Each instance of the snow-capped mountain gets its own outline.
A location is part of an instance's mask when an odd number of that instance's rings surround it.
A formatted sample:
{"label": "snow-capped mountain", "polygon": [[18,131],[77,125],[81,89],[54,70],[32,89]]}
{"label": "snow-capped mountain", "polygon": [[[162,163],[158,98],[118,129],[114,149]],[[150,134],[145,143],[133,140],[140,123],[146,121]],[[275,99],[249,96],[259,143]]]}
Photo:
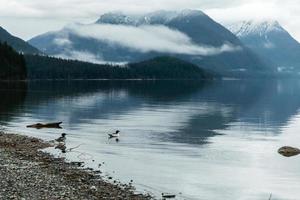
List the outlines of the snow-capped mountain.
{"label": "snow-capped mountain", "polygon": [[142,25],[159,24],[166,24],[172,20],[176,18],[178,18],[176,19],[188,17],[206,15],[201,11],[195,10],[191,10],[185,9],[187,10],[177,11],[171,11],[163,10],[157,11],[150,13],[137,15],[131,14],[125,14],[121,12],[113,12],[107,13],[103,15],[98,19],[96,23],[101,24],[105,23],[108,24],[118,24],[129,25],[138,26]]}
{"label": "snow-capped mountain", "polygon": [[285,31],[281,26],[278,21],[271,21],[273,20],[267,21],[258,21],[253,20],[249,21],[244,21],[233,24],[230,24],[228,27],[229,30],[237,36],[241,38],[253,35],[258,35],[262,36],[268,34],[266,33],[275,32],[283,32]]}
{"label": "snow-capped mountain", "polygon": [[263,59],[267,60],[271,60],[276,67],[280,70],[286,70],[290,71],[296,70],[300,70],[300,44],[282,27],[278,21],[255,21],[246,21],[240,22],[233,24],[227,26],[228,29],[238,37],[244,44],[255,52],[259,54]]}
{"label": "snow-capped mountain", "polygon": [[79,24],[66,27],[60,31],[47,33],[36,37],[28,42],[48,54],[80,59],[87,61],[132,62],[148,59],[152,57],[164,55],[174,56],[178,58],[198,64],[199,66],[220,72],[229,72],[242,70],[247,71],[253,70],[258,71],[266,69],[266,63],[258,58],[254,53],[244,46],[237,37],[224,27],[199,10],[184,10],[180,11],[158,11],[141,15],[134,15],[117,12],[103,14],[94,24],[82,25]]}

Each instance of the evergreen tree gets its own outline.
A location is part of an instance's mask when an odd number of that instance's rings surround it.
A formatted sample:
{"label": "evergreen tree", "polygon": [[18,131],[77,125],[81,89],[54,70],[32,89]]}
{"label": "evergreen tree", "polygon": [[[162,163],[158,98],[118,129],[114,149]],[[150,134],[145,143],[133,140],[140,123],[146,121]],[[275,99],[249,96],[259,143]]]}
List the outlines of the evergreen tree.
{"label": "evergreen tree", "polygon": [[17,80],[22,79],[26,79],[27,72],[26,71],[26,65],[25,61],[24,56],[18,53],[10,46],[5,42],[6,43],[0,43],[0,80],[6,80],[13,79]]}
{"label": "evergreen tree", "polygon": [[187,62],[175,58],[167,57],[160,57],[138,63],[134,63],[123,66],[104,64],[101,65],[78,61],[51,57],[47,56],[31,55],[25,55],[26,59],[29,79],[212,79],[213,75],[201,69],[197,66]]}

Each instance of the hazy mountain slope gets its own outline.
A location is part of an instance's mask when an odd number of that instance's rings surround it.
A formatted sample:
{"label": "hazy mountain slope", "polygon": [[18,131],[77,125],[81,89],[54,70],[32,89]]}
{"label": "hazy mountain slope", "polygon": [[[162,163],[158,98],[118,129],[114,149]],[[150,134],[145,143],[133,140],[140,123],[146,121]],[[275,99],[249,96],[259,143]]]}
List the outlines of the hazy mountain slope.
{"label": "hazy mountain slope", "polygon": [[5,42],[11,46],[17,51],[22,53],[33,54],[39,53],[39,50],[21,39],[12,35],[7,31],[1,27],[0,28],[0,42]]}
{"label": "hazy mountain slope", "polygon": [[228,27],[235,35],[239,37],[242,42],[248,47],[259,54],[262,58],[271,60],[278,69],[279,70],[290,70],[294,69],[296,70],[300,70],[300,46],[299,42],[294,39],[277,21],[245,21],[229,25]]}
{"label": "hazy mountain slope", "polygon": [[143,15],[126,15],[122,13],[109,13],[102,15],[96,23],[91,25],[78,25],[66,27],[62,31],[48,33],[35,37],[28,42],[46,53],[52,55],[58,55],[71,58],[86,59],[92,61],[135,62],[163,55],[174,56],[195,63],[202,67],[221,72],[244,71],[263,71],[268,70],[268,64],[261,60],[256,55],[243,45],[237,37],[225,28],[200,11],[192,10],[185,10],[181,11],[159,11]]}

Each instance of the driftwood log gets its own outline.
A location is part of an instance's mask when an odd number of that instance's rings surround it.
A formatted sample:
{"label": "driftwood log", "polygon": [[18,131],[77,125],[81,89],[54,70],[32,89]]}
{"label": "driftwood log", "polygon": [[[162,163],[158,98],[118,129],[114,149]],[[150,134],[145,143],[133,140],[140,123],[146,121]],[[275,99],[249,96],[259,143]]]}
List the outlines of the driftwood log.
{"label": "driftwood log", "polygon": [[177,196],[173,194],[163,193],[162,192],[162,196],[163,200],[170,199],[172,199],[176,197]]}
{"label": "driftwood log", "polygon": [[44,124],[40,123],[29,125],[28,124],[27,128],[34,128],[38,129],[47,128],[55,128],[60,129],[63,127],[59,126],[63,123],[61,122],[57,122],[53,123],[48,123]]}

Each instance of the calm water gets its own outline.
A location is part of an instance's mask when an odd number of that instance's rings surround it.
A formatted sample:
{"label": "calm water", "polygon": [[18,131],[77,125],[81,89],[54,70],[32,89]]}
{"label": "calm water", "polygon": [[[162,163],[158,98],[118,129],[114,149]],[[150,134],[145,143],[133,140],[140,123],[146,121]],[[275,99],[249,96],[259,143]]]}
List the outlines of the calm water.
{"label": "calm water", "polygon": [[[146,191],[156,195],[165,192],[177,194],[178,199],[255,200],[262,199],[267,200],[272,192],[273,199],[292,200],[300,198],[300,157],[285,158],[277,154],[277,148],[286,145],[300,146],[300,81],[293,80],[271,81],[262,81],[182,82],[171,81],[153,82],[111,82],[107,81],[47,82],[32,82],[27,86],[22,84],[14,85],[2,83],[0,87],[0,123],[5,129],[50,140],[58,137],[62,131],[68,133],[67,144],[69,148],[80,146],[66,155],[69,159],[85,161],[89,166],[97,168],[99,163],[105,162],[100,169],[106,174],[127,183],[132,179],[139,191]],[[48,129],[37,130],[24,128],[28,123],[62,121],[64,130]],[[120,143],[107,139],[107,134],[117,129],[121,131]],[[59,154],[59,151],[51,151]]]}

